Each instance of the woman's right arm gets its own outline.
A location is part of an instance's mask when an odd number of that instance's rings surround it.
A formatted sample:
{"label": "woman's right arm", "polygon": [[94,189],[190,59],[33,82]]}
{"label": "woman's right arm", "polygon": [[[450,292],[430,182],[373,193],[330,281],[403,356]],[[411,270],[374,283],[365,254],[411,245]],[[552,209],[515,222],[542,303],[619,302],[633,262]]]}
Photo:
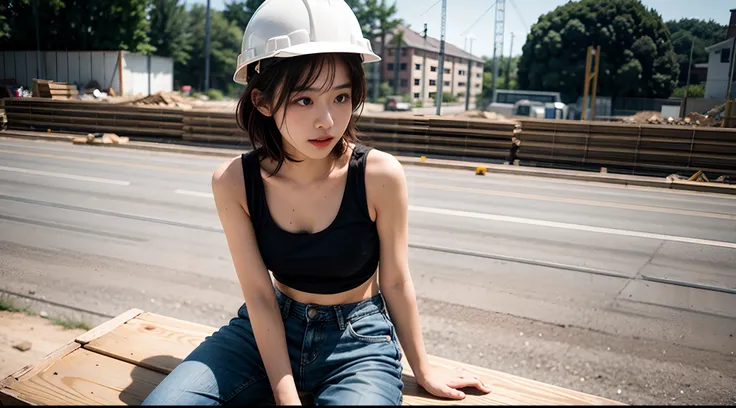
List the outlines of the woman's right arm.
{"label": "woman's right arm", "polygon": [[277,405],[301,405],[289,360],[283,323],[270,277],[258,249],[254,231],[247,209],[242,170],[241,159],[237,158],[222,164],[212,175],[212,189],[218,213],[226,238],[245,301],[257,345],[261,355]]}

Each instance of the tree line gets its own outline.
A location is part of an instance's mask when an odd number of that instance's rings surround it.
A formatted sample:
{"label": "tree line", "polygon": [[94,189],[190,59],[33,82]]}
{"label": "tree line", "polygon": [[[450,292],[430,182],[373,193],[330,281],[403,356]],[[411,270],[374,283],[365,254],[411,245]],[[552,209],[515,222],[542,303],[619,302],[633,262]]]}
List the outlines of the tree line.
{"label": "tree line", "polygon": [[[39,44],[41,50],[67,50],[71,51],[118,50],[169,57],[174,60],[175,87],[189,85],[198,90],[203,89],[205,70],[205,43],[206,7],[201,4],[188,4],[183,0],[8,0],[0,3],[0,50],[35,50],[37,46],[35,31],[37,20],[39,24]],[[254,12],[266,0],[229,0],[222,11],[210,9],[210,87],[234,96],[243,88],[233,82],[232,77],[240,50],[243,32]],[[386,37],[403,21],[395,17],[396,5],[385,0],[346,0],[358,18],[365,36],[385,45]]]}
{"label": "tree line", "polygon": [[[602,96],[667,97],[680,94],[685,83],[691,42],[694,46],[693,63],[707,62],[706,46],[725,40],[726,25],[691,18],[665,22],[656,10],[647,8],[638,0],[582,0],[567,3],[540,17],[527,34],[522,55],[500,60],[496,88],[526,89],[561,92],[565,100],[572,101],[582,94],[586,51],[588,45],[600,45],[602,50],[598,94]],[[41,50],[121,50],[170,57],[175,61],[175,86],[188,85],[201,90],[204,84],[205,26],[205,5],[186,4],[184,0],[8,0],[0,3],[0,50],[36,50],[35,26],[39,23],[39,42]],[[242,87],[231,81],[244,30],[253,13],[265,0],[228,0],[223,11],[211,10],[210,57],[210,86],[235,96]],[[387,36],[404,22],[396,16],[396,4],[391,0],[346,0],[357,16],[365,37],[385,46]],[[483,97],[490,96],[493,60],[486,57]],[[702,92],[702,85],[693,84],[695,92]]]}

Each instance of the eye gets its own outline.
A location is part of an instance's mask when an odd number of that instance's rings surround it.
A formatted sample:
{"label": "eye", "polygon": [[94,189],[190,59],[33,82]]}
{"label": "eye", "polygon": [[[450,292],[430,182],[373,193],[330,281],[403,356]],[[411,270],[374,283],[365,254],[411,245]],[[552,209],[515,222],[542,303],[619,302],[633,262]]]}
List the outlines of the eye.
{"label": "eye", "polygon": [[293,102],[295,103],[302,106],[308,106],[313,103],[311,99],[307,97],[303,97],[296,100]]}
{"label": "eye", "polygon": [[341,104],[344,103],[345,103],[350,100],[350,95],[346,93],[339,95],[335,98],[336,102]]}

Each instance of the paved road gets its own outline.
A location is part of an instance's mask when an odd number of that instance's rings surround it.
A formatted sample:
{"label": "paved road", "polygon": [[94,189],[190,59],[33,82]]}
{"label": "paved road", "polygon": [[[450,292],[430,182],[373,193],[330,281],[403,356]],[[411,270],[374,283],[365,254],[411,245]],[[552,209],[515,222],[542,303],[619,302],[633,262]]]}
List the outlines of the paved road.
{"label": "paved road", "polygon": [[[685,403],[736,403],[736,357],[736,197],[500,175],[476,176],[468,172],[406,167],[410,198],[410,264],[418,295],[429,352],[627,402],[668,404],[672,398]],[[33,308],[64,314],[77,307],[85,318],[117,314],[134,307],[215,326],[225,323],[243,301],[210,193],[210,175],[222,159],[0,138],[0,291],[30,297]]]}

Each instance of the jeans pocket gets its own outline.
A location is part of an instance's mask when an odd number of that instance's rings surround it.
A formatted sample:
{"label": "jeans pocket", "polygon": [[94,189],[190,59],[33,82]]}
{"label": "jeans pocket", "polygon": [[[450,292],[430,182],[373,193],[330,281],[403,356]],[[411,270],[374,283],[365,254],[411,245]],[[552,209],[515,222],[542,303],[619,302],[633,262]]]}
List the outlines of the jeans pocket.
{"label": "jeans pocket", "polygon": [[387,343],[393,341],[393,327],[385,317],[380,312],[354,321],[348,321],[346,325],[346,331],[351,338],[360,342],[373,343]]}

